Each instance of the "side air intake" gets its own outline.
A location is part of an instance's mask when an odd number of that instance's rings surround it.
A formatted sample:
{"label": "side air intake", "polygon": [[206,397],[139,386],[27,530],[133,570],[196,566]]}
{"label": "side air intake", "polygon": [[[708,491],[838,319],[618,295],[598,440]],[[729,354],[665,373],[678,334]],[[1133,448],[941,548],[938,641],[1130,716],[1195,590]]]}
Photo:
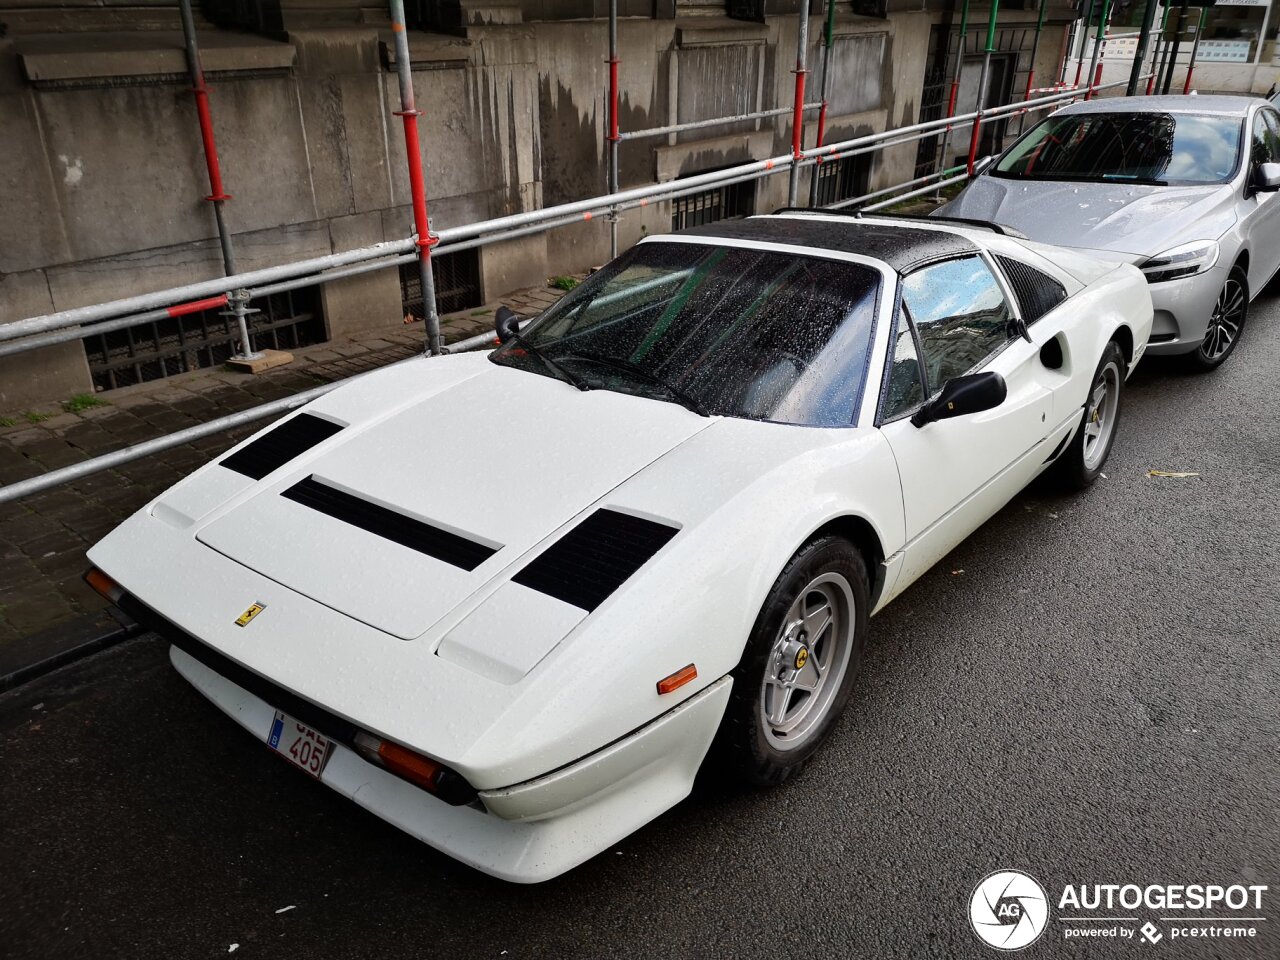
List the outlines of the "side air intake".
{"label": "side air intake", "polygon": [[282,496],[345,523],[470,572],[498,551],[496,547],[477,542],[334,488],[310,476],[281,492]]}
{"label": "side air intake", "polygon": [[553,544],[513,578],[513,582],[538,591],[588,611],[594,610],[679,532],[670,526],[609,509],[600,509],[589,516]]}
{"label": "side air intake", "polygon": [[309,414],[303,413],[281,424],[220,461],[220,465],[256,480],[260,480],[281,466],[340,431],[343,426]]}

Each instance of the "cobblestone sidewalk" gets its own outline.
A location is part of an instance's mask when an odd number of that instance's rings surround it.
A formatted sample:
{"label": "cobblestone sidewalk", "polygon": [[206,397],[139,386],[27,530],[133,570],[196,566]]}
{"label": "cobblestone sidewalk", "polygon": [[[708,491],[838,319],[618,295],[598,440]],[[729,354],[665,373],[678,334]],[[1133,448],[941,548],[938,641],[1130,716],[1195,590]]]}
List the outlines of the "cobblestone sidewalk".
{"label": "cobblestone sidewalk", "polygon": [[[211,436],[12,503],[0,504],[0,676],[11,663],[43,660],[48,649],[69,643],[64,633],[92,634],[111,628],[104,601],[80,580],[87,566],[85,552],[90,546],[158,493],[263,425],[261,421],[227,433]],[[256,376],[211,369],[109,392],[102,405],[53,414],[51,410],[0,412],[0,464],[0,487],[152,438],[413,356],[422,351],[423,327],[418,323],[403,328],[297,350],[293,364]],[[492,330],[494,304],[441,318],[446,343]],[[503,299],[517,313],[531,317],[558,300],[564,291],[533,287]]]}

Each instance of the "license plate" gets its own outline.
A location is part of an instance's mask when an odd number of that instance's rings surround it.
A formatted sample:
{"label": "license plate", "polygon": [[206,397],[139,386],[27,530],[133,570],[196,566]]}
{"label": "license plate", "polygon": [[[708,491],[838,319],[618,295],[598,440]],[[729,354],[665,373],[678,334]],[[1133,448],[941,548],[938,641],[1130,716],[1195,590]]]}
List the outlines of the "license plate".
{"label": "license plate", "polygon": [[278,710],[275,714],[267,745],[287,760],[313,777],[319,778],[329,757],[332,742],[308,726],[299,722]]}

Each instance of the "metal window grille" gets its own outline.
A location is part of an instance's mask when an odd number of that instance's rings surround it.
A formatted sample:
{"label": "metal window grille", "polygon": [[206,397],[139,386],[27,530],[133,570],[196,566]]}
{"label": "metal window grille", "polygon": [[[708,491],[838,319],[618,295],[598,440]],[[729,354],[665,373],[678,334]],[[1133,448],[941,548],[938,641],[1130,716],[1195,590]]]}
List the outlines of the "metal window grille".
{"label": "metal window grille", "polygon": [[864,154],[822,163],[816,167],[818,182],[817,205],[822,206],[867,194],[872,162],[872,155]]}
{"label": "metal window grille", "polygon": [[[438,314],[446,314],[478,306],[481,302],[478,249],[447,254],[433,255],[431,259]],[[424,317],[423,299],[419,263],[411,262],[399,265],[399,273],[403,311],[419,321]]]}
{"label": "metal window grille", "polygon": [[[950,84],[949,65],[952,34],[950,22],[932,27],[926,73],[923,82],[918,119],[922,123],[941,119],[945,113]],[[918,143],[915,176],[919,177],[934,173],[938,168],[938,157],[942,136],[937,135],[924,138]]]}
{"label": "metal window grille", "polygon": [[672,230],[679,230],[703,225],[725,219],[748,216],[755,212],[755,182],[731,184],[706,191],[677,198],[672,201]]}
{"label": "metal window grille", "polygon": [[[97,390],[109,390],[168,377],[198,369],[219,366],[236,353],[239,346],[235,318],[222,312],[230,308],[218,308],[184,316],[166,319],[84,338],[83,342],[92,380]],[[307,287],[254,300],[251,306],[261,312],[249,316],[255,348],[289,350],[327,340],[318,287]]]}

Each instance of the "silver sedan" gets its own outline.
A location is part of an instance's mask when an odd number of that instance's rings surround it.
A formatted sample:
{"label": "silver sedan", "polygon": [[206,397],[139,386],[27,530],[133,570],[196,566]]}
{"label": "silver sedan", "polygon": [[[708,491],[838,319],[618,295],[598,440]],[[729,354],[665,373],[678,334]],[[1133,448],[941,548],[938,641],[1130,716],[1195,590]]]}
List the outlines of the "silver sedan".
{"label": "silver sedan", "polygon": [[937,215],[987,220],[1013,227],[1035,240],[1078,249],[1138,266],[1148,279],[1156,313],[1148,354],[1184,354],[1193,366],[1206,371],[1222,363],[1236,347],[1247,318],[1249,302],[1280,266],[1280,111],[1262,98],[1223,96],[1164,96],[1102,99],[1070,105],[1038,124],[998,158],[985,162],[980,174]]}

